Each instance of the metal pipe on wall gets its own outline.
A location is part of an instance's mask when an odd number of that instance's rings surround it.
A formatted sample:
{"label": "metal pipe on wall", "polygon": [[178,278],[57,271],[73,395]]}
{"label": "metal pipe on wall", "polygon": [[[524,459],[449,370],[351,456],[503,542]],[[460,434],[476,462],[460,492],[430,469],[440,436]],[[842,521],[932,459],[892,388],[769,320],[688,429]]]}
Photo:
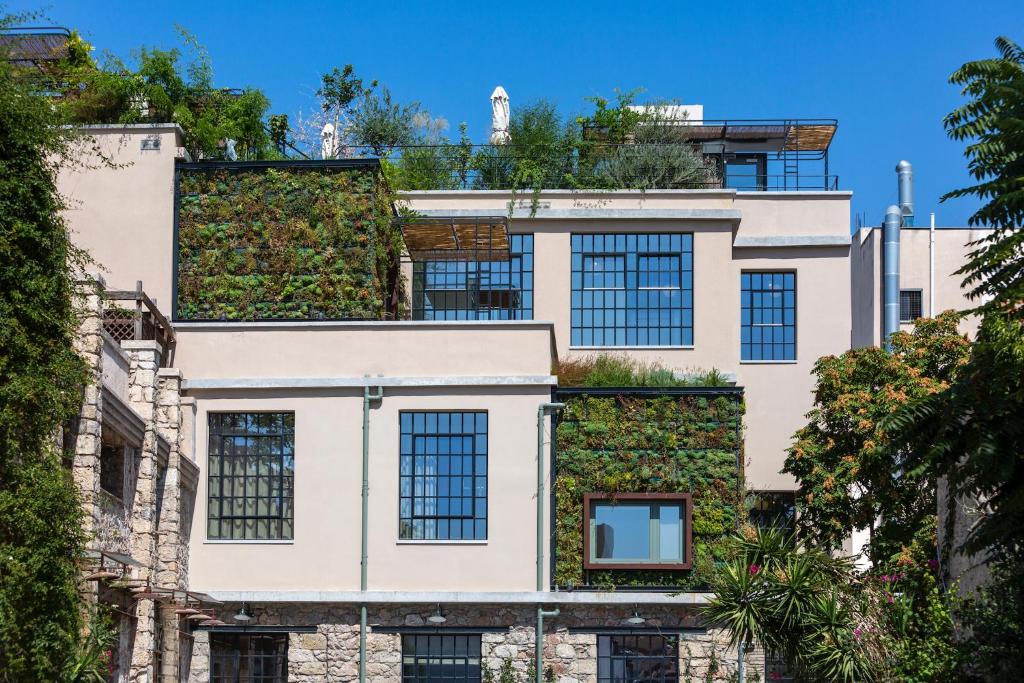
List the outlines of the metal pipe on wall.
{"label": "metal pipe on wall", "polygon": [[[544,484],[544,420],[547,412],[565,409],[565,404],[556,402],[545,402],[538,405],[537,418],[537,520],[536,555],[537,559],[536,576],[536,589],[538,593],[543,592],[544,588],[543,518],[544,510],[543,500]],[[545,611],[542,604],[537,604],[535,634],[535,683],[543,683],[543,624],[545,616],[558,616],[560,610]]]}
{"label": "metal pipe on wall", "polygon": [[[383,399],[383,387],[377,387],[376,393],[371,393],[371,386],[368,384],[363,387],[362,440],[362,474],[361,497],[361,545],[360,568],[360,593],[366,593],[368,584],[368,502],[369,426],[370,406],[372,401],[379,401]],[[359,663],[359,683],[366,683],[366,633],[368,625],[367,605],[364,601],[360,606]]]}
{"label": "metal pipe on wall", "polygon": [[891,204],[886,211],[883,229],[883,331],[882,340],[885,350],[891,350],[890,336],[899,329],[900,247],[900,234],[901,212],[900,207]]}
{"label": "metal pipe on wall", "polygon": [[913,172],[911,163],[905,160],[901,160],[896,166],[896,170],[898,177],[898,199],[902,220],[902,227],[914,227],[913,177]]}
{"label": "metal pipe on wall", "polygon": [[930,215],[929,239],[929,317],[934,318],[936,314],[935,307],[935,215],[933,211]]}

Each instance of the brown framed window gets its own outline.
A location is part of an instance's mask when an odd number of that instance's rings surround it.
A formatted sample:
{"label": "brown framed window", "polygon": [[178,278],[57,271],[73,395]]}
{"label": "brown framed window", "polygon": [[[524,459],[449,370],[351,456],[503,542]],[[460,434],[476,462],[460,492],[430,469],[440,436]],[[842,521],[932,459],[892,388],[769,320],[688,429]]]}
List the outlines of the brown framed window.
{"label": "brown framed window", "polygon": [[612,569],[649,569],[682,570],[690,569],[692,562],[692,499],[690,493],[589,493],[584,495],[584,516],[586,527],[584,535],[584,568],[589,570]]}

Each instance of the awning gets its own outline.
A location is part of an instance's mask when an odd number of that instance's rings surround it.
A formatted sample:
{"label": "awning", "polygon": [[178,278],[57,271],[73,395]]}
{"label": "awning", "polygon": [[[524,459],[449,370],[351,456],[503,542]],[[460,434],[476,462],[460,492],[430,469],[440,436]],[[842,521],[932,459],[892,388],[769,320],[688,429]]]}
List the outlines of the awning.
{"label": "awning", "polygon": [[433,216],[399,220],[410,259],[415,261],[509,261],[510,257],[508,222],[507,217],[485,216]]}

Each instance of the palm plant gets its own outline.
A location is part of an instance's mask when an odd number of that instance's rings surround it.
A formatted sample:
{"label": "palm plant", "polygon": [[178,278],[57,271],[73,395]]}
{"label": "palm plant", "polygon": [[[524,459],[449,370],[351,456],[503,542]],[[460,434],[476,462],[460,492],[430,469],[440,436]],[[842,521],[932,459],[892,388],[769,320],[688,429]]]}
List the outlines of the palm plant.
{"label": "palm plant", "polygon": [[[739,535],[734,540],[735,556],[724,568],[715,587],[715,595],[704,609],[704,616],[712,623],[728,631],[731,645],[740,653],[759,643],[769,654],[780,655],[805,675],[824,680],[846,683],[875,680],[880,649],[867,643],[866,633],[877,630],[861,627],[868,618],[856,593],[856,582],[852,581],[852,559],[833,556],[821,551],[799,547],[794,537],[777,528],[758,529],[750,536]],[[740,659],[736,667],[743,670]]]}

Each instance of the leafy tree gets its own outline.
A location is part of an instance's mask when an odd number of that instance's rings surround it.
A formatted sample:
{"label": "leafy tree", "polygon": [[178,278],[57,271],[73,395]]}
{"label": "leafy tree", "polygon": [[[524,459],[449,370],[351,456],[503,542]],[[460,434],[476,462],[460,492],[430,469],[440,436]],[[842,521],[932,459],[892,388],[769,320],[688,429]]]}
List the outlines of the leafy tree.
{"label": "leafy tree", "polygon": [[418,102],[404,105],[393,101],[389,88],[381,87],[378,91],[365,93],[360,107],[353,113],[351,123],[351,137],[354,144],[369,147],[378,157],[387,157],[395,148],[412,144],[416,135],[416,118],[421,106]]}
{"label": "leafy tree", "polygon": [[946,116],[945,124],[951,139],[971,141],[966,150],[968,168],[977,184],[948,192],[942,200],[973,195],[986,202],[969,220],[971,225],[985,225],[994,227],[992,234],[978,243],[967,264],[958,272],[966,276],[964,284],[973,287],[971,295],[976,298],[991,297],[981,310],[1010,312],[1020,318],[1024,313],[1024,231],[1020,229],[1024,224],[1024,49],[1006,37],[998,37],[995,42],[1000,57],[968,62],[950,76],[951,83],[963,86],[962,92],[970,100]]}
{"label": "leafy tree", "polygon": [[970,343],[957,330],[959,315],[949,311],[934,319],[919,319],[912,333],[899,332],[893,336],[891,354],[877,347],[850,350],[839,356],[824,356],[815,365],[816,382],[814,407],[808,415],[808,424],[797,432],[783,469],[796,477],[800,487],[800,529],[810,540],[829,548],[838,548],[854,529],[874,527],[870,553],[875,561],[887,560],[913,539],[920,527],[932,524],[935,512],[935,474],[919,471],[908,462],[906,450],[891,448],[885,421],[895,410],[918,398],[937,394],[946,388],[966,361]]}
{"label": "leafy tree", "polygon": [[[64,206],[54,184],[57,165],[75,156],[76,142],[48,98],[39,93],[39,83],[22,78],[0,54],[0,255],[0,681],[80,681],[92,666],[80,659],[89,653],[79,647],[83,626],[82,607],[77,588],[77,562],[83,551],[82,512],[72,478],[54,439],[60,427],[77,415],[87,374],[85,364],[72,347],[77,328],[74,271],[84,263],[85,256],[72,246],[61,213]],[[11,25],[8,17],[0,26]]]}
{"label": "leafy tree", "polygon": [[975,501],[980,515],[960,547],[954,547],[954,528],[946,529],[947,552],[964,551],[990,561],[995,581],[959,611],[967,628],[965,646],[973,661],[966,674],[992,680],[1018,672],[1022,664],[1021,634],[1024,630],[1024,583],[1019,570],[1024,557],[1024,404],[1024,232],[1024,69],[1024,51],[1007,37],[995,40],[1000,57],[967,63],[953,74],[950,81],[961,86],[969,101],[946,117],[946,128],[951,138],[971,141],[964,152],[976,184],[950,192],[943,198],[975,196],[986,202],[971,218],[971,223],[993,225],[993,233],[979,243],[961,272],[974,297],[985,301],[977,310],[983,317],[968,360],[947,389],[905,404],[882,426],[890,435],[890,450],[914,454],[908,465],[948,481],[950,507],[961,500]]}
{"label": "leafy tree", "polygon": [[194,159],[223,156],[227,138],[238,142],[237,151],[242,158],[261,158],[273,150],[263,120],[270,102],[260,90],[248,88],[240,91],[214,88],[213,71],[208,53],[191,34],[179,29],[185,48],[193,54],[192,60],[183,65],[183,51],[177,47],[169,50],[143,47],[134,53],[135,68],[111,54],[98,64],[83,50],[71,50],[72,58],[65,61],[60,102],[71,123],[134,123],[148,121],[179,123],[185,134],[185,145]]}

